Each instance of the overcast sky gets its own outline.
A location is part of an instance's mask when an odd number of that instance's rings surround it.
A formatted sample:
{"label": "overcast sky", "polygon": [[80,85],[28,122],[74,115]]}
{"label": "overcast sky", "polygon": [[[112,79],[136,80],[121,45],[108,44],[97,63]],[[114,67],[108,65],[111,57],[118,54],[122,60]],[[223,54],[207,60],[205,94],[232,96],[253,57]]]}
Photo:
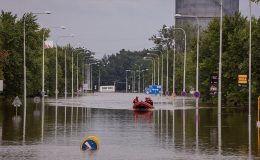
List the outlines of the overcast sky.
{"label": "overcast sky", "polygon": [[[48,10],[53,12],[51,15],[41,15],[38,17],[38,21],[42,27],[48,28],[52,26],[58,26],[62,25],[66,27],[66,30],[51,29],[51,35],[50,40],[56,40],[58,36],[64,35],[75,34],[75,38],[70,38],[59,40],[59,44],[62,45],[69,43],[76,47],[80,44],[95,52],[97,58],[101,58],[105,54],[109,54],[116,53],[123,48],[128,50],[140,50],[144,48],[149,48],[153,47],[152,41],[147,40],[154,34],[156,34],[163,24],[169,25],[173,25],[173,16],[175,13],[175,0],[0,0],[0,6],[2,10],[12,12],[20,17],[26,12],[39,12]],[[248,4],[248,0],[240,0],[240,11],[247,17],[249,8]],[[253,15],[260,17],[260,4],[258,5],[253,5],[252,11]]]}

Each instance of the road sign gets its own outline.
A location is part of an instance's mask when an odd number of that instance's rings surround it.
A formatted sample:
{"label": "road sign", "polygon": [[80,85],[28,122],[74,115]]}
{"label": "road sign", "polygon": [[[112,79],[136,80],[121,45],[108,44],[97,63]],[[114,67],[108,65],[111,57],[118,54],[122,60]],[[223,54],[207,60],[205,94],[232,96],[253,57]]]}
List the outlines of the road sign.
{"label": "road sign", "polygon": [[34,97],[34,103],[38,104],[38,102],[39,104],[41,100],[40,97]]}
{"label": "road sign", "polygon": [[213,73],[211,74],[210,83],[213,84],[218,84],[218,74],[217,73]]}
{"label": "road sign", "polygon": [[199,98],[200,96],[200,92],[199,91],[195,91],[193,95],[194,95],[195,98]]}
{"label": "road sign", "polygon": [[218,90],[217,86],[216,85],[218,84],[211,84],[210,89],[210,94],[212,95],[216,95]]}
{"label": "road sign", "polygon": [[12,104],[12,105],[16,107],[20,107],[21,103],[22,104],[18,96],[16,96]]}
{"label": "road sign", "polygon": [[247,75],[238,75],[238,83],[239,87],[247,87],[248,79],[247,80]]}
{"label": "road sign", "polygon": [[149,94],[160,94],[161,92],[161,86],[159,85],[149,85]]}
{"label": "road sign", "polygon": [[183,97],[187,96],[187,93],[184,91],[183,90],[181,94]]}

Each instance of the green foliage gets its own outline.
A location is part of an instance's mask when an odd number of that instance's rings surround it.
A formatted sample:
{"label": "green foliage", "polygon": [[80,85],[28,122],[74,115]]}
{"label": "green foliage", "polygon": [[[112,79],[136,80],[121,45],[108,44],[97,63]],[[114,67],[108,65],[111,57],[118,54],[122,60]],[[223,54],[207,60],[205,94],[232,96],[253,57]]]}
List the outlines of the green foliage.
{"label": "green foliage", "polygon": [[[238,87],[238,78],[237,78],[239,74],[248,74],[248,69],[249,31],[248,23],[247,19],[237,12],[234,16],[226,16],[223,21],[223,39],[222,76],[222,95],[224,103],[231,105],[244,105],[248,98],[248,92],[247,88],[242,88]],[[200,89],[202,94],[202,98],[207,101],[211,100],[216,101],[216,97],[211,97],[209,91],[210,81],[209,83],[211,73],[218,73],[219,49],[219,19],[214,19],[209,25],[208,29],[204,31],[202,35],[200,49]],[[260,32],[256,30],[259,28],[256,24],[256,18],[253,21],[253,28],[254,32],[252,34],[253,36],[252,41],[255,47],[252,47],[252,54],[253,68],[257,67],[257,59],[259,62],[259,46],[256,46],[256,43],[259,42],[259,38]],[[253,78],[253,94],[256,95],[257,89],[259,95],[259,86],[257,86],[257,79]],[[255,69],[252,74],[259,79],[259,72]]]}
{"label": "green foliage", "polygon": [[[27,84],[27,95],[32,96],[39,95],[42,89],[42,51],[43,33],[45,33],[44,40],[48,39],[49,30],[42,28],[42,30],[37,22],[37,18],[31,13],[26,13],[21,19],[17,19],[17,15],[13,15],[9,12],[2,11],[0,17],[0,49],[1,57],[0,59],[2,63],[0,67],[1,71],[0,74],[3,70],[4,85],[5,83],[4,92],[5,96],[10,96],[23,95],[24,74],[23,69],[24,58],[23,49],[23,42],[24,38],[23,33],[25,27],[26,51],[26,62]],[[78,54],[79,58],[84,60],[86,55],[86,51],[83,53],[69,46],[62,48],[58,47],[58,88],[60,95],[64,94],[64,84],[65,70],[64,63],[65,65],[64,56],[65,49],[67,53],[67,77],[71,77],[71,69],[73,64],[74,68],[74,75],[76,79],[76,55]],[[48,91],[48,95],[54,95],[55,91],[56,77],[56,55],[56,51],[54,47],[50,49],[46,49],[45,54],[45,91]],[[68,91],[72,92],[71,91],[71,78],[68,78],[67,84],[68,86]],[[81,69],[83,66],[81,62],[79,67],[80,80],[83,80]],[[74,54],[74,63],[72,64],[71,52],[75,53]],[[8,53],[4,57],[2,53]],[[76,80],[74,81],[74,85],[76,86]],[[77,87],[74,88],[75,92]]]}

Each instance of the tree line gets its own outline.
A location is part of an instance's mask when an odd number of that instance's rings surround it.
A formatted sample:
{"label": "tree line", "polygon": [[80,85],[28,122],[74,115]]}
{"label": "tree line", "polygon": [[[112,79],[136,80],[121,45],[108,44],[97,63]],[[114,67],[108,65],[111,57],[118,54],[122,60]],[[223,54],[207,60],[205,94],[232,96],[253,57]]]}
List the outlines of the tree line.
{"label": "tree line", "polygon": [[[17,15],[14,15],[10,12],[1,11],[0,20],[0,79],[4,80],[4,90],[3,95],[7,97],[19,96],[23,95],[24,74],[23,73],[23,32],[24,29],[23,24],[25,20],[26,54],[26,62],[27,84],[27,95],[30,96],[41,95],[42,87],[42,61],[43,43],[49,36],[50,30],[46,28],[41,28],[37,21],[37,17],[30,13],[26,14],[18,20]],[[73,64],[75,79],[76,79],[77,63],[76,60],[77,55],[79,60],[78,66],[79,79],[81,86],[83,79],[83,69],[85,61],[89,60],[90,55],[93,55],[94,53],[83,48],[74,48],[69,44],[65,46],[57,46],[58,50],[57,54],[58,60],[58,90],[60,95],[64,94],[65,64],[65,53],[67,58],[66,62],[67,66],[67,91],[71,94],[72,79],[71,77],[72,69]],[[49,48],[45,50],[45,92],[50,96],[55,95],[56,73],[56,52],[55,48]],[[73,54],[74,63],[72,63],[72,52]],[[44,41],[43,38],[43,33],[45,32]],[[74,87],[75,93],[77,88],[78,87]],[[74,85],[76,86],[76,80],[74,81]]]}
{"label": "tree line", "polygon": [[[152,35],[150,39],[154,44],[153,49],[144,49],[140,51],[131,51],[123,49],[117,53],[110,55],[105,55],[99,62],[99,64],[93,65],[93,90],[97,89],[97,85],[111,85],[115,84],[118,91],[124,91],[126,83],[126,70],[135,71],[135,87],[137,91],[139,76],[138,71],[140,66],[141,70],[149,69],[144,74],[145,83],[142,87],[142,74],[141,76],[141,89],[148,86],[152,81],[152,63],[143,59],[150,52],[159,56],[161,65],[162,52],[163,54],[164,77],[166,76],[166,52],[169,56],[169,92],[173,91],[172,79],[173,73],[173,47],[175,46],[176,52],[175,91],[178,96],[182,92],[183,78],[184,36],[182,32],[173,28],[181,27],[186,31],[187,39],[186,92],[195,87],[196,61],[196,30],[196,26],[187,25],[166,27],[165,24],[156,34]],[[27,14],[19,20],[13,13],[2,11],[0,17],[0,79],[4,79],[4,96],[14,96],[23,94],[23,22],[25,19],[26,29],[26,52],[27,82],[28,96],[38,95],[41,91],[42,57],[42,35],[45,30],[46,34],[45,39],[49,37],[50,30],[45,28],[41,28],[37,22],[37,17],[31,14]],[[242,105],[247,103],[248,96],[248,87],[242,88],[238,86],[238,74],[248,74],[249,28],[249,19],[237,13],[233,15],[225,16],[223,20],[223,49],[222,72],[222,95],[224,103],[230,105]],[[219,50],[219,19],[216,18],[211,21],[206,29],[201,30],[199,45],[200,56],[199,57],[199,89],[203,101],[212,103],[216,103],[217,99],[217,95],[212,95],[210,91],[211,82],[211,75],[218,72]],[[58,57],[59,61],[58,66],[58,89],[61,95],[64,93],[65,65],[65,51],[67,55],[67,80],[68,91],[71,91],[71,69],[73,64],[75,77],[77,65],[75,60],[77,54],[79,57],[79,81],[83,83],[84,77],[84,65],[92,53],[82,48],[73,48],[69,44],[66,46],[58,46]],[[260,94],[260,62],[260,18],[252,18],[252,86],[253,102],[257,102],[257,98]],[[55,92],[55,48],[50,48],[46,50],[45,78],[46,84],[45,92],[46,90],[51,97]],[[128,84],[133,85],[133,72],[128,72]],[[155,77],[157,82],[157,60],[156,63],[156,73]],[[72,65],[72,51],[74,54],[74,62]],[[165,90],[166,79],[164,78],[164,90]],[[160,66],[160,73],[162,72]],[[76,80],[74,84],[76,87]]]}

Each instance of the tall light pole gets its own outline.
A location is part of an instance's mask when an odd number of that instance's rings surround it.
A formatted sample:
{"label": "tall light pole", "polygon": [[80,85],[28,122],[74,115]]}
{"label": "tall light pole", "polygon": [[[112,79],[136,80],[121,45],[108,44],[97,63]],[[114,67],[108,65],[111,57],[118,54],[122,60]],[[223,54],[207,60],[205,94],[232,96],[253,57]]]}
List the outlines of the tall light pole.
{"label": "tall light pole", "polygon": [[[42,59],[42,94],[43,100],[41,101],[44,101],[45,89],[45,80],[44,82],[45,78],[45,34],[47,30],[45,30],[43,31],[42,46],[42,52],[43,50]],[[49,28],[54,28],[67,29],[63,26],[56,26],[52,27]]]}
{"label": "tall light pole", "polygon": [[[72,67],[72,90],[71,93],[72,91],[71,95],[72,93],[71,97],[73,100],[74,96],[74,52],[76,52],[76,51],[84,49],[85,48],[76,48],[78,49],[74,49],[72,52],[72,65],[71,63]],[[77,94],[78,92],[78,53],[77,55]],[[78,97],[78,94],[77,95]]]}
{"label": "tall light pole", "polygon": [[176,72],[175,68],[176,64],[175,65],[176,59],[175,61],[176,57],[175,59],[176,55],[176,46],[175,39],[173,39],[172,44],[174,48],[173,59],[173,83],[172,81],[173,85],[172,84],[173,88],[173,93],[171,94],[175,95],[175,82]]}
{"label": "tall light pole", "polygon": [[186,56],[187,52],[186,45],[186,37],[187,39],[186,35],[186,31],[182,28],[178,27],[180,28],[174,28],[174,30],[181,30],[184,34],[185,45],[184,54],[184,58],[183,69],[184,67],[183,72],[183,87],[182,96],[186,96]]}
{"label": "tall light pole", "polygon": [[[223,29],[222,31],[223,19],[223,0],[221,0],[220,3],[221,8],[220,21],[220,36],[219,53],[219,71],[218,78],[219,76],[218,81],[218,125],[221,125],[221,98],[222,100],[221,96],[222,92],[221,94],[222,78],[222,35]],[[218,127],[218,137],[219,149],[221,146],[221,127],[222,126]]]}
{"label": "tall light pole", "polygon": [[[26,68],[26,34],[25,27],[26,21],[25,23],[26,19],[26,12],[23,16],[23,53],[24,59],[23,63],[24,75],[24,113],[25,117],[24,115],[23,128],[23,140],[25,137],[25,131],[26,121],[26,117],[27,101],[27,81],[26,77],[27,79]],[[35,15],[46,14],[51,14],[51,12],[49,11],[44,11],[46,12],[33,13],[31,13]]]}
{"label": "tall light pole", "polygon": [[99,92],[100,84],[100,77],[101,79],[100,70],[100,66],[99,68],[99,73],[98,84],[98,88],[97,88]]}
{"label": "tall light pole", "polygon": [[140,71],[140,65],[135,64],[137,67],[138,65],[138,93],[140,93],[140,73],[141,69]]}
{"label": "tall light pole", "polygon": [[[168,96],[169,94],[169,84],[168,86],[169,80],[169,76],[168,78],[169,72],[169,56],[168,45],[166,45],[167,49],[166,54],[166,88],[165,95]],[[167,31],[171,28],[166,26],[164,29],[166,29],[166,31]]]}
{"label": "tall light pole", "polygon": [[126,74],[126,94],[128,90],[128,79],[127,72],[131,72],[131,70],[125,70]]}
{"label": "tall light pole", "polygon": [[[159,63],[160,60],[159,55],[151,53],[147,53],[147,55],[156,56],[158,60],[158,64],[157,62],[158,66],[157,68],[158,70],[158,76],[157,85],[160,85],[159,78],[160,80],[160,75],[159,77],[160,73],[160,61]],[[155,81],[155,80],[154,79],[154,81]]]}
{"label": "tall light pole", "polygon": [[135,70],[132,70],[133,74],[132,85],[132,92],[136,91],[135,90]]}
{"label": "tall light pole", "polygon": [[152,84],[154,85],[155,83],[155,59],[152,57],[144,57],[144,60],[151,60],[153,65],[152,69],[153,68]]}
{"label": "tall light pole", "polygon": [[169,56],[168,50],[167,48],[166,57],[166,63],[167,61],[166,66],[166,91],[165,93],[168,97],[169,94],[168,83],[169,77],[168,79],[169,65],[169,58],[168,54]]}
{"label": "tall light pole", "polygon": [[145,70],[141,70],[143,79],[143,86],[142,84],[143,88],[143,92],[144,92],[144,88],[145,90],[144,85],[144,72],[150,70],[148,69],[143,69]]}
{"label": "tall light pole", "polygon": [[197,55],[196,70],[196,91],[194,95],[196,96],[194,97],[198,97],[196,98],[200,97],[199,88],[199,39],[200,33],[199,29],[200,31],[198,16],[188,15],[186,15],[176,14],[175,17],[183,17],[192,18],[196,18],[197,24]]}
{"label": "tall light pole", "polygon": [[94,64],[98,64],[98,62],[94,62],[96,63],[91,63],[89,64],[90,68],[90,73],[91,71],[90,75],[91,73],[90,77],[91,75],[91,81],[90,79],[91,83],[90,81],[91,92],[93,88],[93,84],[92,71],[92,65]]}
{"label": "tall light pole", "polygon": [[58,40],[60,40],[62,38],[68,37],[72,37],[75,35],[66,35],[64,36],[59,36],[56,41],[56,68],[55,66],[56,72],[56,81],[55,85],[56,83],[55,88],[55,98],[57,101],[58,97]]}
{"label": "tall light pole", "polygon": [[[252,6],[251,8],[252,4],[251,6],[251,0],[249,0],[249,75],[248,79],[249,87],[248,85],[249,90],[249,94],[248,111],[249,111],[248,116],[251,117],[251,86],[252,78],[251,80],[252,76],[251,74],[252,70],[251,72],[252,66],[251,68],[252,60],[252,52],[251,54],[252,50],[251,48],[252,44],[252,14],[251,10]],[[259,2],[259,0],[254,0],[257,2]]]}

